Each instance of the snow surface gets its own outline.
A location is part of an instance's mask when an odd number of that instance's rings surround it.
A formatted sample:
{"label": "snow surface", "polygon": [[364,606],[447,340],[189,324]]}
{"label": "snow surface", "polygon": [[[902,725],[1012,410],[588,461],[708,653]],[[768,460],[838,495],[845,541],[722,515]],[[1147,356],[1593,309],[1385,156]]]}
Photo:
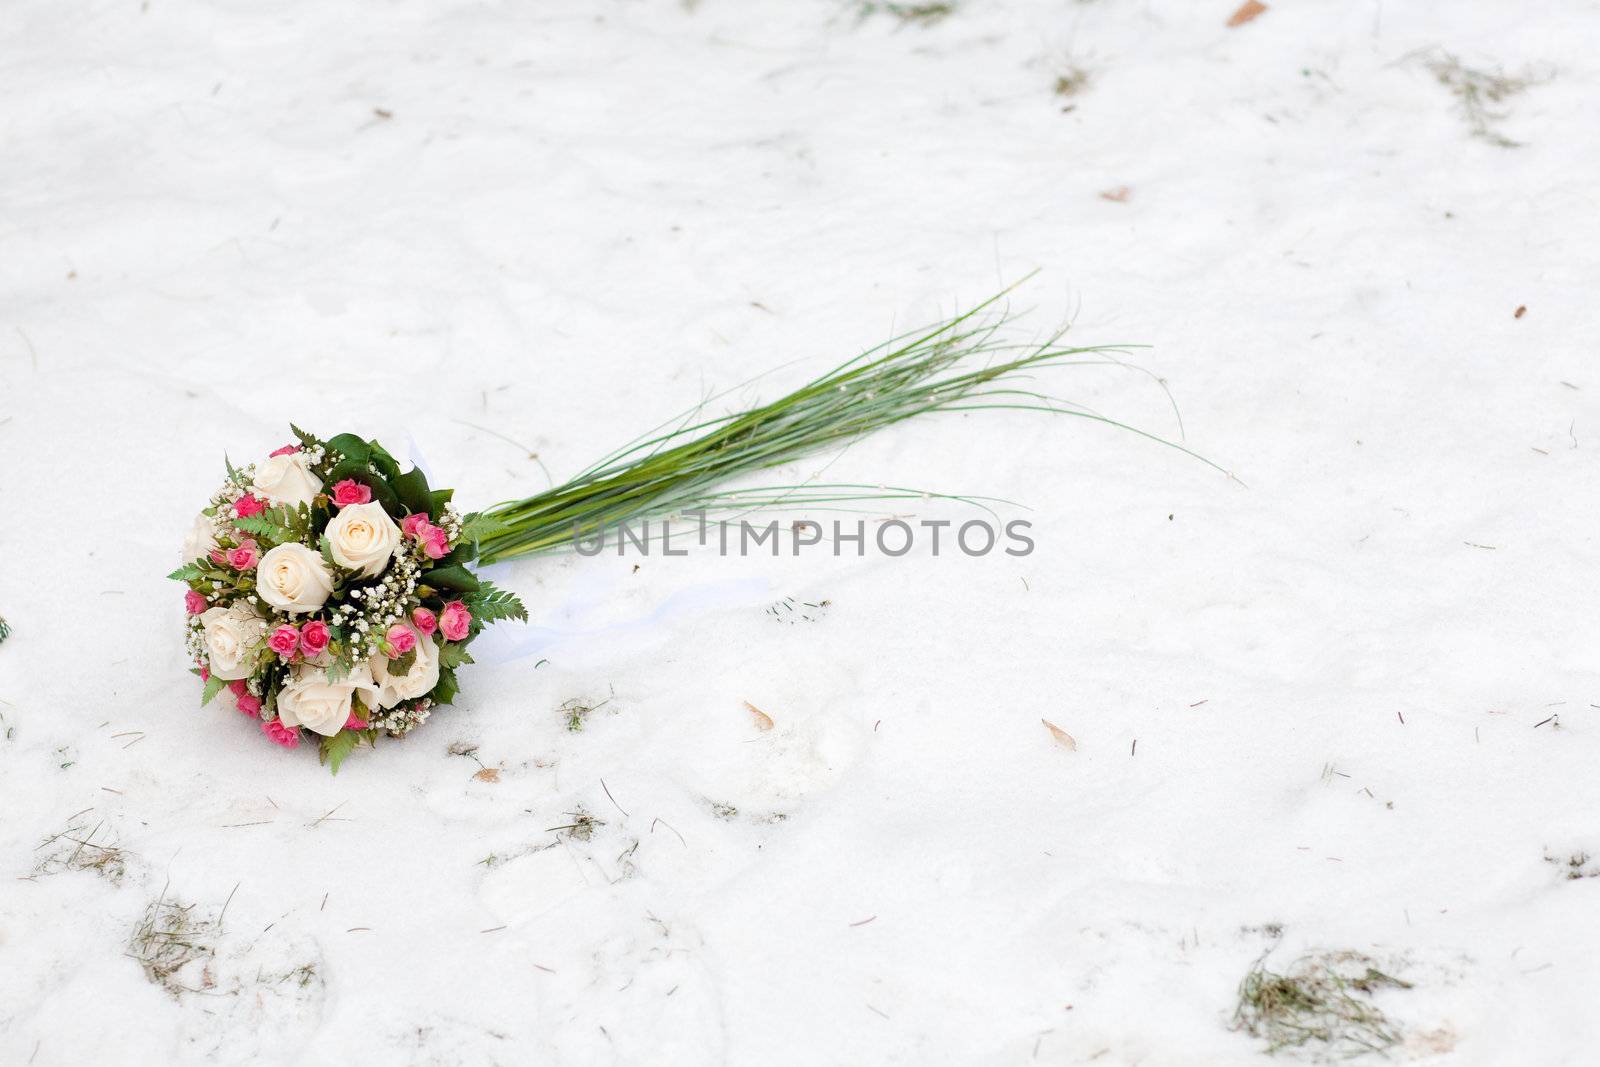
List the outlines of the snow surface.
{"label": "snow surface", "polygon": [[[1600,1056],[1600,879],[1566,877],[1573,854],[1600,855],[1597,247],[1600,242],[1600,7],[1593,3],[1282,3],[1230,30],[1231,3],[969,1],[932,26],[840,2],[214,3],[13,0],[0,9],[0,501],[0,609],[16,630],[0,650],[0,1063],[1253,1064],[1263,1044],[1229,1028],[1237,982],[1265,950],[1276,967],[1311,949],[1364,951],[1416,985],[1380,1001],[1409,1035],[1397,1058],[1443,1064],[1584,1064]],[[526,494],[565,474],[708,393],[801,359],[737,398],[766,397],[901,327],[951,310],[1036,267],[1025,334],[1071,318],[1080,343],[1147,343],[1134,361],[1171,384],[1188,443],[1237,477],[1101,424],[994,413],[933,419],[863,441],[828,476],[1006,496],[1029,504],[1039,549],[1029,557],[546,558],[506,569],[541,624],[578,636],[527,659],[470,669],[461,706],[329,775],[309,752],[282,753],[229,710],[201,709],[180,648],[176,545],[222,465],[282,444],[288,419],[327,433],[353,428],[418,451],[469,506]],[[1112,367],[1053,373],[1052,389],[1165,436],[1180,428],[1151,378]],[[127,953],[154,901],[185,903],[210,955],[158,985]],[[1512,149],[1478,136],[1430,65],[1445,56],[1536,82],[1494,105]],[[687,608],[673,597],[751,580],[770,591]],[[828,606],[776,619],[766,608],[784,597]],[[606,701],[574,733],[559,708]],[[1090,81],[1066,97],[1054,85],[1076,66]]]}

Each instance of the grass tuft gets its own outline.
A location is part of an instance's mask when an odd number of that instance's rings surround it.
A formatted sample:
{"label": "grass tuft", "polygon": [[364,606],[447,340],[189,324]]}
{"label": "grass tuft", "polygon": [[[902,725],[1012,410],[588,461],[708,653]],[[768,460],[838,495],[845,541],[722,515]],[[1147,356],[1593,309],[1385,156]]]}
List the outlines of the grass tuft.
{"label": "grass tuft", "polygon": [[64,830],[45,839],[34,851],[38,852],[55,845],[52,850],[43,854],[36,864],[30,879],[65,871],[90,871],[119,886],[126,873],[128,854],[108,840],[95,840],[104,826],[103,821],[84,834],[82,824],[70,825]]}
{"label": "grass tuft", "polygon": [[1092,79],[1091,72],[1077,65],[1071,65],[1062,73],[1057,76],[1054,86],[1055,94],[1062,97],[1072,97],[1085,90],[1089,85]]}
{"label": "grass tuft", "polygon": [[614,695],[597,703],[591,703],[585,699],[577,698],[570,699],[561,704],[557,709],[558,714],[562,716],[566,729],[571,732],[582,732],[590,714],[610,704],[614,698]]}
{"label": "grass tuft", "polygon": [[1508,98],[1523,91],[1537,81],[1531,77],[1511,77],[1502,72],[1466,67],[1456,56],[1441,52],[1427,60],[1428,69],[1457,99],[1458,108],[1470,127],[1472,135],[1501,148],[1521,147],[1521,143],[1511,139],[1494,127],[1509,115],[1497,107]]}
{"label": "grass tuft", "polygon": [[561,825],[549,828],[547,832],[564,833],[569,838],[585,842],[589,841],[597,828],[606,824],[589,813],[580,805],[574,811],[565,813],[572,821]]}
{"label": "grass tuft", "polygon": [[957,4],[949,2],[933,2],[915,3],[881,2],[877,0],[866,0],[859,5],[859,18],[864,20],[880,12],[893,16],[903,25],[916,25],[924,27],[935,25],[955,13]]}
{"label": "grass tuft", "polygon": [[167,899],[165,893],[150,905],[135,927],[127,953],[138,962],[149,980],[160,986],[176,999],[184,993],[197,991],[184,984],[181,975],[185,968],[196,961],[212,959],[215,955],[214,940],[220,932],[220,922],[197,918],[193,913],[195,905]]}
{"label": "grass tuft", "polygon": [[1546,862],[1560,868],[1565,879],[1572,880],[1600,877],[1600,864],[1591,865],[1591,857],[1586,851],[1576,851],[1564,857],[1547,853],[1544,858]]}
{"label": "grass tuft", "polygon": [[558,708],[558,712],[563,716],[566,728],[569,732],[582,732],[587,716],[592,712],[593,708],[581,700],[575,698],[565,702]]}
{"label": "grass tuft", "polygon": [[1349,951],[1306,955],[1298,959],[1283,974],[1266,970],[1263,957],[1258,959],[1240,984],[1233,1028],[1265,1040],[1269,1054],[1318,1042],[1326,1055],[1344,1057],[1385,1050],[1403,1040],[1400,1029],[1371,1001],[1374,993],[1383,989],[1409,989],[1411,984],[1379,970],[1371,958]]}

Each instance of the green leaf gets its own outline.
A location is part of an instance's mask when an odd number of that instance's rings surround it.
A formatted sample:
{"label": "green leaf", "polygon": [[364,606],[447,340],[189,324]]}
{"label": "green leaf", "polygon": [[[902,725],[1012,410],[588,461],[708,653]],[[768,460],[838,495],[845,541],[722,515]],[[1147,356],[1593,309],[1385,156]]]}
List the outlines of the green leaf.
{"label": "green leaf", "polygon": [[507,522],[480,512],[468,515],[465,519],[462,534],[464,540],[476,542],[485,538],[510,531],[512,527]]}
{"label": "green leaf", "polygon": [[372,491],[374,501],[380,504],[391,517],[404,518],[404,507],[395,491],[387,481],[380,477],[375,477],[368,471],[364,476],[357,479],[368,486]]}
{"label": "green leaf", "polygon": [[459,694],[459,687],[454,669],[442,667],[440,673],[439,681],[429,695],[432,700],[437,704],[447,705],[452,703],[454,698]]}
{"label": "green leaf", "polygon": [[284,509],[284,524],[296,533],[295,539],[303,541],[308,539],[314,522],[314,517],[311,507],[307,504],[302,502],[293,507]]}
{"label": "green leaf", "polygon": [[432,491],[429,495],[430,513],[436,519],[453,497],[454,490],[449,488]]}
{"label": "green leaf", "polygon": [[281,544],[299,540],[295,530],[289,523],[293,521],[284,509],[272,508],[252,516],[236,519],[233,525],[238,529],[277,544]]}
{"label": "green leaf", "polygon": [[317,437],[303,430],[291,423],[290,428],[292,433],[300,442],[302,447],[308,450],[313,448],[321,442]]}
{"label": "green leaf", "polygon": [[343,480],[367,473],[367,463],[365,459],[347,458],[330,467],[324,479],[325,485],[325,491],[331,491],[332,487]]}
{"label": "green leaf", "polygon": [[391,485],[403,505],[411,512],[431,515],[431,495],[425,475],[420,468],[414,468],[390,480]]}
{"label": "green leaf", "polygon": [[401,677],[405,675],[415,663],[417,656],[416,650],[414,649],[390,660],[386,664],[386,671],[390,676]]}
{"label": "green leaf", "polygon": [[392,483],[401,476],[397,461],[374,440],[368,467],[356,478],[371,489],[374,498],[392,518],[402,519],[407,511]]}
{"label": "green leaf", "polygon": [[336,436],[327,442],[326,449],[329,455],[338,454],[343,457],[339,462],[332,464],[325,478],[329,487],[339,481],[367,472],[371,454],[371,446],[357,435],[344,433]]}
{"label": "green leaf", "polygon": [[369,441],[371,449],[370,462],[379,472],[383,479],[392,480],[400,476],[400,469],[398,463],[393,456],[376,441]]}
{"label": "green leaf", "polygon": [[479,590],[465,600],[476,622],[487,624],[498,620],[510,618],[526,622],[529,618],[526,609],[518,597],[489,583],[481,583]]}
{"label": "green leaf", "polygon": [[436,590],[446,590],[461,593],[471,593],[481,589],[481,583],[466,567],[459,565],[452,565],[433,569],[424,573],[419,583],[431,587]]}
{"label": "green leaf", "polygon": [[471,563],[476,557],[476,543],[468,540],[463,540],[447,555],[434,563],[433,567],[446,567]]}
{"label": "green leaf", "polygon": [[322,762],[329,765],[331,773],[336,774],[344,760],[363,738],[363,731],[353,730],[342,730],[338,733],[321,741],[319,757]]}
{"label": "green leaf", "polygon": [[205,571],[196,563],[188,563],[172,572],[166,577],[170,580],[188,582],[204,576]]}
{"label": "green leaf", "polygon": [[205,684],[201,702],[202,706],[208,705],[227,684],[225,680],[212,676]]}
{"label": "green leaf", "polygon": [[475,662],[468,652],[465,642],[445,642],[439,650],[439,661],[442,668],[454,669],[462,665]]}
{"label": "green leaf", "polygon": [[326,447],[328,451],[338,453],[344,456],[347,461],[356,460],[364,467],[369,460],[371,449],[368,443],[356,435],[349,433],[341,433],[328,441]]}

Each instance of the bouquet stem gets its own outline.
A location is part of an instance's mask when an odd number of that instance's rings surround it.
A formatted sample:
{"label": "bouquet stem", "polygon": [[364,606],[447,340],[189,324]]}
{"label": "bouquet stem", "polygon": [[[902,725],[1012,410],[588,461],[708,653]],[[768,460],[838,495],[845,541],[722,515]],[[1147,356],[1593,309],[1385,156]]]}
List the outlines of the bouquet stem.
{"label": "bouquet stem", "polygon": [[818,483],[748,489],[725,489],[728,480],[776,467],[824,449],[844,447],[856,438],[921,414],[937,411],[1020,410],[1069,415],[1109,423],[1194,455],[1185,447],[1076,407],[1021,384],[1028,372],[1049,367],[1115,362],[1121,346],[1065,347],[1059,333],[1042,342],[1016,344],[1000,336],[1011,314],[994,310],[1008,289],[950,319],[896,337],[866,351],[778,399],[740,413],[703,418],[704,405],[618,449],[562,485],[524,499],[502,503],[469,518],[469,527],[478,540],[480,562],[491,563],[565,547],[622,524],[652,517],[695,512],[710,513],[937,495],[893,487]]}

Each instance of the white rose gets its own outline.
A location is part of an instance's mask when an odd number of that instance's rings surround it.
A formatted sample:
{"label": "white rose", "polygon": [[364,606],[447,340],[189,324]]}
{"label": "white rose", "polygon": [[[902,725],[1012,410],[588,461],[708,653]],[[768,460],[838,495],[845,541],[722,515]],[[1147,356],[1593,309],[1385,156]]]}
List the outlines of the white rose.
{"label": "white rose", "polygon": [[324,486],[321,480],[310,471],[308,458],[302,451],[268,457],[257,465],[252,487],[255,493],[274,504],[310,504]]}
{"label": "white rose", "polygon": [[416,636],[415,659],[408,671],[398,676],[387,673],[391,662],[381,651],[373,654],[369,661],[371,673],[377,688],[377,703],[380,708],[388,709],[402,701],[424,696],[437,685],[439,678],[438,646],[431,637],[422,634],[409,624],[405,626]]}
{"label": "white rose", "polygon": [[325,533],[328,538],[333,559],[342,566],[370,578],[382,573],[401,540],[401,531],[377,502],[345,506],[328,524]]}
{"label": "white rose", "polygon": [[256,649],[265,635],[266,623],[246,604],[236,604],[230,608],[212,607],[200,616],[208,657],[209,672],[213,677],[229,681],[244,679],[252,673]]}
{"label": "white rose", "polygon": [[196,518],[184,541],[182,562],[186,564],[199,559],[207,558],[213,550],[217,548],[216,533],[214,522],[211,517],[201,513]]}
{"label": "white rose", "polygon": [[288,543],[272,548],[262,557],[257,568],[257,591],[261,598],[274,607],[289,613],[307,613],[321,607],[332,592],[333,577],[320,554],[299,543]]}
{"label": "white rose", "polygon": [[372,706],[376,691],[369,668],[359,663],[349,675],[338,681],[329,681],[325,668],[301,666],[294,669],[291,679],[280,689],[277,699],[278,718],[287,726],[308,728],[321,735],[330,737],[342,730],[352,713],[354,693],[361,692],[368,707]]}

